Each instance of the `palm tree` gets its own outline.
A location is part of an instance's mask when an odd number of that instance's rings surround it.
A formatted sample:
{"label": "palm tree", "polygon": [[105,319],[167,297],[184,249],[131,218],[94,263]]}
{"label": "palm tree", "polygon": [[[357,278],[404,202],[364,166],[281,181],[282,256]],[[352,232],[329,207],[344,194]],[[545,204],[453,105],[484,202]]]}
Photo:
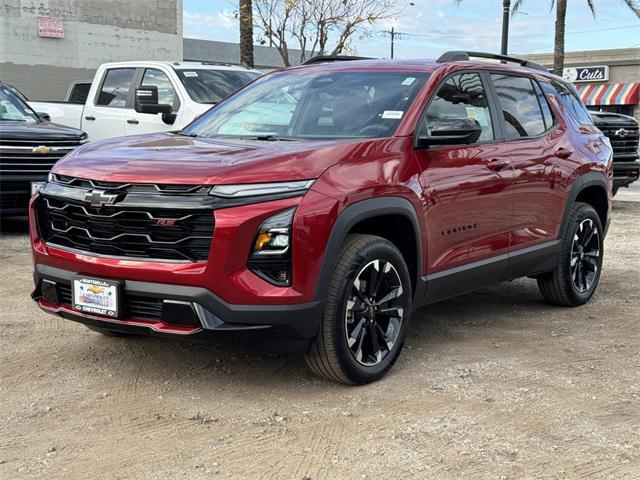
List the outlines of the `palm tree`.
{"label": "palm tree", "polygon": [[253,42],[253,13],[252,0],[239,0],[239,18],[240,40],[240,63],[247,68],[254,68]]}
{"label": "palm tree", "polygon": [[[553,74],[562,75],[564,66],[565,42],[565,35],[567,0],[551,0],[551,9],[555,6],[556,11],[554,49],[554,55]],[[630,8],[634,12],[636,16],[640,18],[640,6],[636,5],[634,0],[622,0],[622,2]],[[511,15],[514,15],[524,3],[525,0],[516,0],[513,5]],[[596,15],[595,0],[585,0],[594,18]]]}

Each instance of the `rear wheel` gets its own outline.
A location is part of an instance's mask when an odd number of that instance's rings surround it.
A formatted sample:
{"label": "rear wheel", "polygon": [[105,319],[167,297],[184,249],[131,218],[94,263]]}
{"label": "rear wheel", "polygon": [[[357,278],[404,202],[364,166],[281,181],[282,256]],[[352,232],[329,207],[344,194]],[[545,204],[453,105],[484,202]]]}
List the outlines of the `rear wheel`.
{"label": "rear wheel", "polygon": [[399,250],[388,240],[372,235],[350,235],[345,242],[331,280],[320,330],[306,358],[307,363],[316,374],[334,381],[347,384],[366,384],[377,380],[386,374],[396,361],[402,348],[406,329],[410,319],[412,303],[412,289],[407,266]]}
{"label": "rear wheel", "polygon": [[576,203],[572,208],[557,265],[555,270],[538,278],[538,285],[541,292],[546,301],[552,304],[564,306],[578,306],[587,302],[594,294],[599,281],[603,260],[603,230],[599,216],[592,206],[582,203]]}

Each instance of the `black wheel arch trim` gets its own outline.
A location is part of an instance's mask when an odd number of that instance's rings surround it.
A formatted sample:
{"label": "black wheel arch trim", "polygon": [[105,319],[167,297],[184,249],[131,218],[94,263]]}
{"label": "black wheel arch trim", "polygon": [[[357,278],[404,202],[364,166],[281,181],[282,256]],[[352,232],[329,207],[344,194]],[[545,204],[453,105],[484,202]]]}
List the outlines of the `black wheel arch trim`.
{"label": "black wheel arch trim", "polygon": [[[566,228],[572,208],[579,194],[588,187],[597,186],[601,187],[604,191],[608,199],[610,198],[608,188],[607,178],[605,174],[601,172],[591,171],[579,176],[573,184],[570,190],[565,207],[560,227],[557,238],[562,238]],[[608,206],[607,208],[607,223],[609,222],[610,216],[610,211]],[[606,233],[607,225],[601,225]]]}
{"label": "black wheel arch trim", "polygon": [[376,198],[363,200],[346,207],[339,215],[333,227],[328,241],[325,248],[325,252],[316,289],[316,299],[325,299],[327,294],[332,273],[337,263],[341,247],[351,229],[358,223],[364,220],[386,215],[402,215],[411,222],[414,232],[416,255],[416,273],[414,298],[421,298],[424,290],[424,282],[422,278],[422,257],[423,253],[421,231],[419,218],[414,206],[408,199],[397,196],[384,196]]}

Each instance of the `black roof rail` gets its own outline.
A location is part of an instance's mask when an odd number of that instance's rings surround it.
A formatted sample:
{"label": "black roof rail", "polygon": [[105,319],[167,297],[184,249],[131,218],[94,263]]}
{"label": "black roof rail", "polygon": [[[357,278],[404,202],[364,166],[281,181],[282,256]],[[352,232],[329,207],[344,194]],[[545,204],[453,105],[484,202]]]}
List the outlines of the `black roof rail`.
{"label": "black roof rail", "polygon": [[509,62],[516,63],[524,67],[547,72],[549,71],[543,66],[534,62],[505,55],[495,54],[482,52],[464,51],[447,51],[440,56],[437,61],[439,63],[458,61],[468,61],[472,58],[485,58],[497,60],[504,62]]}
{"label": "black roof rail", "polygon": [[342,61],[365,60],[372,59],[372,57],[349,56],[337,55],[319,55],[311,58],[302,63],[301,65],[308,65],[320,63]]}

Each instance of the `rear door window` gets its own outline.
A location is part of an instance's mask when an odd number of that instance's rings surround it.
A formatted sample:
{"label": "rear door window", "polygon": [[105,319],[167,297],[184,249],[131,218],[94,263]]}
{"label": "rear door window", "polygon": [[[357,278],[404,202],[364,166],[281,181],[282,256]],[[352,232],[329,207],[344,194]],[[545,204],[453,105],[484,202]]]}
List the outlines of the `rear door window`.
{"label": "rear door window", "polygon": [[512,140],[540,135],[546,130],[545,121],[538,97],[532,80],[526,77],[492,73],[491,78],[497,93],[500,106],[502,110],[505,127],[505,135],[507,140]]}
{"label": "rear door window", "polygon": [[136,72],[136,68],[118,68],[108,70],[103,81],[96,105],[101,106],[105,106],[119,108],[126,108],[127,102],[132,83]]}
{"label": "rear door window", "polygon": [[542,110],[545,126],[548,131],[555,123],[553,115],[547,100],[543,93],[541,87],[536,81],[532,81]]}

